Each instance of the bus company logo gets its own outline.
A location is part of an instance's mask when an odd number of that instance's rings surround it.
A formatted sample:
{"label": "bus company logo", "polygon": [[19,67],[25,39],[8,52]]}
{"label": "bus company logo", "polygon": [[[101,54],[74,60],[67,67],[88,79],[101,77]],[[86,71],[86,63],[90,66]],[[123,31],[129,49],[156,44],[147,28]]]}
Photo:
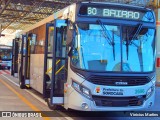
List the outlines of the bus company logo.
{"label": "bus company logo", "polygon": [[115,85],[128,85],[128,82],[124,82],[120,81],[122,82],[115,82]]}
{"label": "bus company logo", "polygon": [[95,93],[100,93],[101,91],[101,89],[98,85],[95,90],[97,92]]}

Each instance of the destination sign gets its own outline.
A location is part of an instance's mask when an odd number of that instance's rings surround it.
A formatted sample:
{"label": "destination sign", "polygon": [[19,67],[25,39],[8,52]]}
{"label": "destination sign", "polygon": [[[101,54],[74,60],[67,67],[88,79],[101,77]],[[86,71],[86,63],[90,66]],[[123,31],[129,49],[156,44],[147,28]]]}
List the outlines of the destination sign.
{"label": "destination sign", "polygon": [[92,16],[97,16],[112,17],[122,18],[131,19],[139,19],[140,17],[140,13],[139,12],[129,11],[123,10],[109,9],[98,9],[93,7],[92,9],[92,7],[88,7],[87,11],[87,15]]}
{"label": "destination sign", "polygon": [[[105,6],[103,6],[99,7],[101,6],[91,5],[83,5],[81,7],[80,6],[79,15],[83,16],[102,17],[114,18],[125,19],[138,20],[142,20],[144,16],[147,12],[148,11],[139,11],[135,9],[131,9],[122,7],[123,8],[117,7]],[[153,16],[151,13],[150,16],[151,14],[153,18]]]}

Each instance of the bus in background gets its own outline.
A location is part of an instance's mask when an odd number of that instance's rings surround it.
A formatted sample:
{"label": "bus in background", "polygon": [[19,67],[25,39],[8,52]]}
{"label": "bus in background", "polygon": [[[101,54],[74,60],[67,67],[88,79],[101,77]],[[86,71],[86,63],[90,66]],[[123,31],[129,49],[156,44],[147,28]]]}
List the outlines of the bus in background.
{"label": "bus in background", "polygon": [[0,45],[0,69],[10,69],[11,67],[12,53],[12,46],[2,45]]}
{"label": "bus in background", "polygon": [[19,46],[19,40],[20,39],[16,38],[12,40],[12,60],[11,71],[11,75],[16,76],[14,77],[18,77],[18,61],[19,63],[18,58],[18,53],[20,49]]}
{"label": "bus in background", "polygon": [[20,87],[25,88],[30,87],[43,94],[50,108],[55,109],[62,105],[66,109],[72,109],[86,111],[131,111],[150,108],[154,105],[155,93],[156,72],[155,65],[156,50],[155,49],[155,36],[156,22],[153,10],[147,8],[129,5],[111,3],[101,2],[78,2],[63,9],[20,33],[19,42],[18,65],[18,75]]}

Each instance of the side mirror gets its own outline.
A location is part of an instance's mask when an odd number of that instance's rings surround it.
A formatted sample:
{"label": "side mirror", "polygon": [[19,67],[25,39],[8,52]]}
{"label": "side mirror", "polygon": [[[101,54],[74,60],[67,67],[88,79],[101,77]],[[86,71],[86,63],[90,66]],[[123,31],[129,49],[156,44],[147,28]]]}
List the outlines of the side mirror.
{"label": "side mirror", "polygon": [[68,52],[68,56],[71,57],[72,55],[72,53],[73,47],[71,47]]}
{"label": "side mirror", "polygon": [[68,22],[67,33],[66,45],[69,46],[71,46],[72,40],[73,42],[73,39],[74,35],[73,37],[75,28],[73,23],[69,20],[66,22]]}
{"label": "side mirror", "polygon": [[71,45],[73,38],[73,30],[71,29],[67,29],[67,33],[66,44],[67,46],[71,46]]}

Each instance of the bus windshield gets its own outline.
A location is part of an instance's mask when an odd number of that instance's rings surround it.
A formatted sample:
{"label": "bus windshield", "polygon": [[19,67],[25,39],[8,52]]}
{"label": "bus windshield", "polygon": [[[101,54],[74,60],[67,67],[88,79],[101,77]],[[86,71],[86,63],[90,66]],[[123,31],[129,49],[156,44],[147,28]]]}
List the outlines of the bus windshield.
{"label": "bus windshield", "polygon": [[[72,56],[72,65],[76,67],[84,70],[95,71],[103,72],[108,71],[114,71],[135,72],[148,72],[153,71],[154,67],[155,49],[154,51],[155,46],[154,39],[155,30],[153,29],[148,28],[144,28],[142,24],[141,24],[137,26],[123,26],[121,30],[120,27],[121,26],[102,24],[103,23],[96,24],[78,23],[77,26],[77,31],[73,45]],[[122,39],[121,36],[121,32],[122,34]]]}
{"label": "bus windshield", "polygon": [[11,59],[12,54],[12,50],[10,49],[0,49],[0,56],[1,60],[11,60],[12,58]]}

